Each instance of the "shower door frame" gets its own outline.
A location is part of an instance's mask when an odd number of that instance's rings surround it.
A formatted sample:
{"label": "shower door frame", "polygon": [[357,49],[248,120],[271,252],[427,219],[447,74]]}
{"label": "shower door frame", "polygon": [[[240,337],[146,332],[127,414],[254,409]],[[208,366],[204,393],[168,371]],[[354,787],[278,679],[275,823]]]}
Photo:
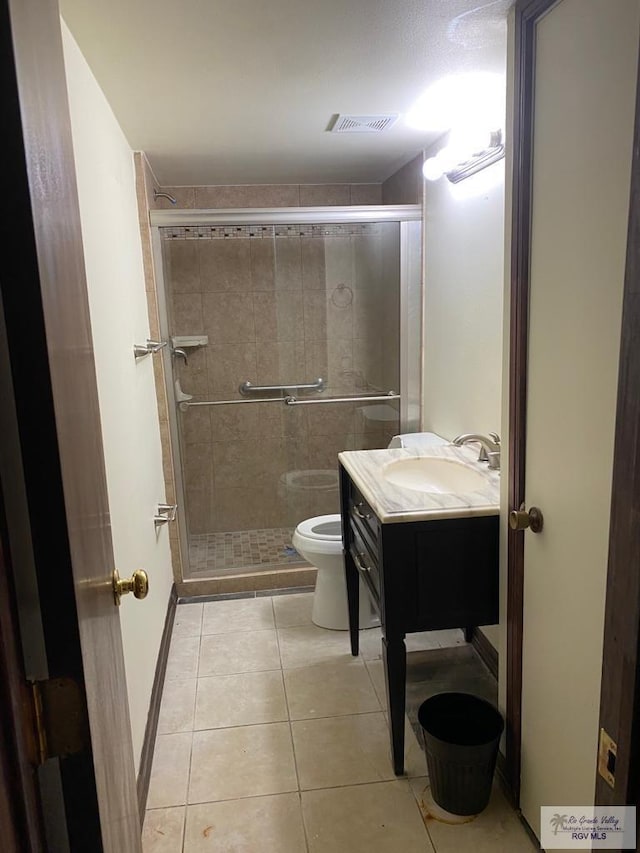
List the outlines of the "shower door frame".
{"label": "shower door frame", "polygon": [[[422,332],[424,325],[424,297],[422,251],[422,204],[405,205],[326,206],[318,207],[201,209],[172,209],[150,210],[149,217],[161,339],[170,343],[166,290],[160,229],[164,227],[192,227],[212,225],[260,225],[373,223],[400,223],[400,324],[399,335],[400,357],[400,432],[413,432],[422,429]],[[162,351],[177,508],[176,514],[181,558],[181,582],[190,581],[189,548],[181,446],[171,349],[169,344]],[[238,570],[238,574],[253,573],[249,567]]]}

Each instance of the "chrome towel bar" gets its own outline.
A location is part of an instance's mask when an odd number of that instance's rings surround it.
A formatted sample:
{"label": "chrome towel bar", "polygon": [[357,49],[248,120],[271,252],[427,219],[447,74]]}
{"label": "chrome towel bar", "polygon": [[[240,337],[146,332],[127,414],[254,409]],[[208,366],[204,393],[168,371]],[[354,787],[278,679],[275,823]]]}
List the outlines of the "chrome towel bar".
{"label": "chrome towel bar", "polygon": [[244,404],[273,403],[283,403],[288,406],[300,405],[358,402],[376,402],[394,400],[399,400],[402,396],[393,391],[382,394],[356,396],[332,397],[299,400],[292,396],[285,397],[244,399],[209,401],[185,401],[178,404],[181,411],[187,411],[190,407],[212,406]]}
{"label": "chrome towel bar", "polygon": [[209,406],[245,404],[274,403],[283,403],[285,398],[279,397],[273,397],[271,398],[237,399],[231,400],[207,401],[186,401],[178,403],[180,410],[185,411],[190,407]]}
{"label": "chrome towel bar", "polygon": [[360,402],[385,401],[400,399],[401,395],[389,390],[386,394],[380,395],[346,396],[344,397],[333,397],[299,400],[292,396],[287,397],[283,400],[287,406],[304,405],[323,403],[337,403]]}
{"label": "chrome towel bar", "polygon": [[254,385],[247,380],[239,385],[239,393],[245,396],[262,393],[279,393],[283,394],[287,392],[313,390],[320,392],[324,390],[325,384],[323,378],[318,378],[310,383],[305,383],[282,385],[261,385],[263,386]]}

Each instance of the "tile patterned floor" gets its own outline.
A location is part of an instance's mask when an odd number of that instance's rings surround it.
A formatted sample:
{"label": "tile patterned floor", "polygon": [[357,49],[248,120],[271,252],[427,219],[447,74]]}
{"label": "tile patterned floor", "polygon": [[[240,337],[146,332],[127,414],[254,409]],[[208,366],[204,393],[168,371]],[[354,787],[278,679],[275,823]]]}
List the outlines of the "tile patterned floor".
{"label": "tile patterned floor", "polygon": [[270,528],[206,534],[195,534],[190,537],[189,546],[190,574],[214,573],[218,575],[222,573],[250,567],[265,568],[287,565],[306,565],[304,561],[291,546],[292,528]]}
{"label": "tile patterned floor", "polygon": [[[408,721],[406,727],[406,778],[395,778],[389,758],[379,629],[362,632],[360,659],[351,658],[346,633],[321,630],[312,624],[310,593],[179,605],[177,612],[162,703],[143,836],[144,853],[427,853],[531,853],[535,848],[497,788],[488,809],[473,822],[457,827],[423,819],[418,803],[427,785],[425,760]],[[464,643],[458,631],[411,635],[407,643],[418,672],[433,672],[437,648],[464,655]]]}

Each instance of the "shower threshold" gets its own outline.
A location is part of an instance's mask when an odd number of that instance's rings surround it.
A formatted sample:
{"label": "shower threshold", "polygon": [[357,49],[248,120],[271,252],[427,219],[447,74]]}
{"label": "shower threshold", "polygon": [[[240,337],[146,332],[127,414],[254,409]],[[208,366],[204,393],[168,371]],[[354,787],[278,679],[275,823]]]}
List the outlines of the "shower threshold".
{"label": "shower threshold", "polygon": [[309,565],[295,550],[291,544],[293,528],[269,528],[201,534],[192,534],[189,539],[189,577],[220,576],[232,575],[240,573],[270,571],[281,568],[303,568]]}

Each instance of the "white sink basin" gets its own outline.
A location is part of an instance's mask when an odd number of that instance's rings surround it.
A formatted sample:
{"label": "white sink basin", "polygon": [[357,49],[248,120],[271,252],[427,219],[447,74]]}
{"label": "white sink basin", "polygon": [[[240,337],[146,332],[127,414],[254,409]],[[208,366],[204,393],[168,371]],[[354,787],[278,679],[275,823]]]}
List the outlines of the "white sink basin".
{"label": "white sink basin", "polygon": [[487,488],[487,480],[480,473],[464,464],[455,460],[431,457],[415,457],[395,460],[385,465],[382,470],[382,477],[391,484],[416,491],[445,494],[471,492]]}

